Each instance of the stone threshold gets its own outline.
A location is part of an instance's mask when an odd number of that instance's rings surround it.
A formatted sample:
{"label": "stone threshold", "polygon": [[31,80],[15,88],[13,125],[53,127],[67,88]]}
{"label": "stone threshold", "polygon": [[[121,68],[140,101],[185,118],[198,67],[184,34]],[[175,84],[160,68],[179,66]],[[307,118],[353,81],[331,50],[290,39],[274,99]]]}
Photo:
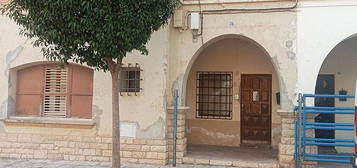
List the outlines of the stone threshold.
{"label": "stone threshold", "polygon": [[219,166],[239,167],[244,168],[279,168],[279,165],[278,160],[274,161],[266,161],[258,162],[250,160],[230,160],[222,159],[206,158],[202,158],[195,156],[185,156],[182,161],[184,165],[185,164],[200,165]]}

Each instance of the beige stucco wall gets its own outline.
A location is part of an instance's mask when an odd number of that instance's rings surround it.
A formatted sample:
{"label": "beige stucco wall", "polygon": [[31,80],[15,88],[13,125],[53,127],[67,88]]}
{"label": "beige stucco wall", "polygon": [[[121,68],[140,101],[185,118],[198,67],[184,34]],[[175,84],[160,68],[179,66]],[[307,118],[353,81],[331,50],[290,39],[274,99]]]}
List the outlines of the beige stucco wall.
{"label": "beige stucco wall", "polygon": [[[357,39],[355,36],[354,38],[348,39],[344,41],[339,44],[331,51],[326,59],[323,64],[321,68],[320,74],[333,74],[335,77],[335,93],[338,94],[339,90],[344,89],[350,94],[354,95],[356,90],[357,68],[357,54],[356,56],[357,50],[356,48],[357,44]],[[335,132],[335,137],[339,139],[354,139],[354,131],[343,131],[339,130]],[[335,122],[353,123],[355,118],[351,115],[335,115]],[[354,99],[347,99],[347,101],[340,101],[336,98],[335,103],[336,106],[350,107],[354,107]],[[348,152],[353,153],[355,148],[336,147],[339,152]]]}
{"label": "beige stucco wall", "polygon": [[279,85],[276,73],[269,57],[264,50],[252,42],[245,39],[232,38],[230,39],[224,39],[210,45],[199,55],[192,67],[190,72],[187,84],[187,97],[186,102],[190,109],[187,118],[188,119],[187,123],[188,143],[195,144],[203,144],[227,146],[240,146],[240,101],[233,98],[233,105],[232,120],[206,119],[196,119],[196,75],[198,71],[222,71],[233,72],[233,95],[240,95],[240,79],[242,74],[272,74],[272,127],[274,127],[272,135],[273,145],[276,146],[278,142],[278,137],[274,137],[281,132],[275,132],[279,126],[280,121],[276,112],[279,107],[276,102],[275,93],[279,92]]}
{"label": "beige stucco wall", "polygon": [[[167,29],[163,29],[153,34],[152,39],[148,44],[150,52],[149,56],[142,56],[136,52],[131,53],[124,60],[124,65],[139,63],[143,70],[142,75],[143,79],[141,83],[143,90],[137,96],[131,95],[132,96],[124,95],[120,97],[120,109],[121,119],[126,126],[133,128],[124,130],[122,134],[133,134],[133,138],[148,139],[165,139],[165,122],[166,114],[165,91],[166,77],[165,73],[167,58],[167,48],[168,33]],[[19,35],[19,28],[15,23],[4,16],[0,16],[0,59],[4,61],[0,61],[0,94],[0,113],[1,119],[5,119],[15,108],[14,104],[16,99],[14,96],[16,84],[16,68],[23,65],[37,63],[45,60],[42,55],[39,48],[32,48],[31,41]],[[94,76],[93,115],[93,119],[96,123],[93,127],[81,129],[72,126],[68,128],[63,128],[55,126],[39,127],[32,127],[17,125],[7,125],[0,121],[0,132],[13,132],[55,134],[62,135],[85,135],[110,136],[112,127],[111,120],[111,78],[109,74],[101,71],[95,71]]]}
{"label": "beige stucco wall", "polygon": [[[296,63],[296,13],[284,10],[279,12],[257,13],[245,13],[205,14],[203,22],[203,35],[193,39],[192,30],[186,29],[174,28],[172,22],[154,34],[148,44],[149,56],[142,56],[136,52],[130,53],[123,63],[139,64],[143,70],[141,85],[143,89],[137,96],[131,95],[124,95],[120,97],[120,105],[122,124],[127,128],[121,131],[123,135],[130,134],[139,139],[165,139],[166,126],[165,122],[167,107],[172,105],[172,88],[180,88],[180,106],[190,106],[186,102],[186,85],[188,77],[194,62],[207,45],[228,37],[248,37],[265,49],[253,52],[260,52],[265,50],[267,55],[264,59],[269,60],[271,68],[277,70],[274,76],[274,95],[278,90],[282,92],[282,104],[281,109],[288,111],[293,103],[294,99]],[[19,123],[10,125],[0,120],[0,133],[35,135],[44,135],[45,139],[55,135],[79,137],[83,136],[98,137],[111,137],[111,79],[108,73],[95,71],[94,76],[93,119],[96,125],[80,127],[73,125],[40,124],[36,125]],[[5,61],[0,62],[0,94],[0,113],[1,119],[6,119],[10,113],[14,111],[16,78],[16,68],[23,65],[45,61],[39,48],[33,48],[30,41],[18,35],[19,29],[14,23],[4,16],[0,16],[0,59]],[[290,6],[292,2],[284,3],[242,3],[228,3],[223,5],[219,3],[203,2],[202,10],[217,9],[243,8],[247,7],[258,8]],[[188,13],[199,10],[199,6],[194,3],[190,5],[184,5],[180,7],[184,12],[183,19]],[[280,133],[280,127],[274,125],[279,123],[279,117],[273,114],[273,136],[277,138]],[[239,129],[239,119],[235,113],[235,118],[230,122]],[[238,77],[240,68],[235,69],[232,67]],[[276,112],[279,107],[273,106],[273,111]],[[273,105],[276,101],[273,96]],[[110,142],[106,138],[105,143]],[[235,84],[239,86],[239,81]],[[275,145],[278,141],[273,141]],[[162,152],[167,149],[162,148]],[[280,89],[276,88],[280,85]]]}
{"label": "beige stucco wall", "polygon": [[[167,88],[170,94],[167,101],[171,103],[171,92],[172,88],[179,88],[181,95],[181,105],[186,106],[185,102],[186,86],[187,78],[191,68],[195,60],[206,47],[218,40],[230,37],[242,36],[247,37],[255,41],[265,49],[270,57],[274,67],[278,70],[277,74],[282,95],[282,104],[281,109],[287,111],[291,111],[296,97],[295,93],[296,85],[296,46],[296,13],[288,10],[284,10],[279,12],[257,13],[244,13],[204,14],[203,19],[203,35],[196,38],[193,37],[194,30],[183,30],[176,28],[170,29],[169,68],[168,84]],[[198,6],[184,6],[179,9],[185,11],[198,11]],[[222,8],[220,5],[213,6],[205,6],[204,10]],[[236,7],[244,7],[244,3],[240,6],[234,5]],[[223,6],[227,8],[232,6]],[[257,7],[262,7],[258,5]]]}

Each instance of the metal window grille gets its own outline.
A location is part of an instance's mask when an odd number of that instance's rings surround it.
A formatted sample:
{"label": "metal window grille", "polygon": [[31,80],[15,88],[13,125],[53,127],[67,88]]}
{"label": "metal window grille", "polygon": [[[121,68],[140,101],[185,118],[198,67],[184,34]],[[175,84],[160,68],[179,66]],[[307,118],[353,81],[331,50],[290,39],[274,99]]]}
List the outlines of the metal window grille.
{"label": "metal window grille", "polygon": [[120,73],[120,92],[140,92],[141,88],[140,87],[140,83],[141,79],[140,74],[141,70],[140,67],[123,67]]}
{"label": "metal window grille", "polygon": [[233,89],[232,84],[233,78],[232,72],[197,72],[196,93],[196,118],[207,119],[232,119],[232,97]]}
{"label": "metal window grille", "polygon": [[66,68],[57,67],[53,66],[54,67],[45,67],[45,83],[43,101],[43,114],[41,114],[45,117],[66,117],[67,115],[67,111],[66,107],[67,103],[67,85],[68,69]]}

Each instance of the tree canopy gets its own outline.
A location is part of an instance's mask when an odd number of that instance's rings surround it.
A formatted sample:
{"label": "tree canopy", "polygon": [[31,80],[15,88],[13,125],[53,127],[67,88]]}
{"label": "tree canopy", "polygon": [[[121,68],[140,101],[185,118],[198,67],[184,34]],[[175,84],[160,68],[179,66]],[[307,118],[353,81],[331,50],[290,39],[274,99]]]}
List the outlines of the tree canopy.
{"label": "tree canopy", "polygon": [[34,40],[34,46],[41,47],[44,55],[48,59],[65,63],[72,61],[106,71],[110,70],[112,78],[112,118],[113,122],[112,137],[113,142],[112,151],[112,167],[120,168],[120,136],[119,121],[118,76],[121,66],[122,60],[128,52],[135,50],[139,51],[143,54],[149,54],[146,45],[150,38],[152,33],[168,22],[168,20],[174,12],[179,0],[13,0],[3,7],[1,11],[15,21],[18,25],[22,26],[21,33],[27,37]]}
{"label": "tree canopy", "polygon": [[5,5],[2,12],[11,18],[18,24],[22,26],[21,33],[27,37],[34,40],[34,45],[38,47],[42,47],[42,52],[46,58],[66,63],[71,60],[77,63],[86,64],[97,69],[107,70],[109,68],[105,59],[117,60],[125,57],[127,53],[137,50],[146,55],[148,51],[145,45],[149,40],[152,33],[157,30],[168,21],[178,3],[178,0],[12,0],[9,4]]}

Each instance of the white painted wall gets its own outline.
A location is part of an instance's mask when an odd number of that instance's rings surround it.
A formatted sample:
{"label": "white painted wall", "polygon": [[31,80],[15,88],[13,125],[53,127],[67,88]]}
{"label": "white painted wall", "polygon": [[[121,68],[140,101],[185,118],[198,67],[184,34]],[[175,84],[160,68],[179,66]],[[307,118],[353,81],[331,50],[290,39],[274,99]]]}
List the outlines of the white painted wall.
{"label": "white painted wall", "polygon": [[346,1],[337,0],[331,1],[316,0],[314,1],[301,1],[300,5],[297,12],[297,37],[298,45],[297,49],[298,57],[298,75],[297,92],[306,93],[314,93],[317,76],[323,62],[332,49],[343,40],[357,33],[357,22],[353,18],[357,17],[356,7],[357,1],[346,0]]}
{"label": "white painted wall", "polygon": [[[323,64],[321,68],[320,74],[333,74],[335,77],[335,93],[338,94],[339,90],[343,89],[349,92],[347,94],[354,94],[356,90],[355,85],[356,87],[357,69],[357,38],[355,37],[346,40],[337,45],[329,54]],[[339,139],[353,139],[355,133],[352,131],[335,131],[335,137]],[[351,115],[335,115],[335,122],[346,122],[353,123],[355,118]],[[335,103],[336,106],[350,107],[354,107],[354,99],[347,99],[347,101],[340,101],[336,98]],[[339,152],[354,152],[354,148],[336,147]]]}
{"label": "white painted wall", "polygon": [[[328,0],[330,1],[317,0],[313,1],[305,0],[300,3],[297,13],[297,37],[298,45],[297,49],[298,57],[298,74],[297,93],[314,93],[315,91],[316,79],[322,66],[321,73],[335,74],[336,82],[336,93],[342,88],[347,89],[352,95],[355,91],[355,81],[357,73],[357,67],[356,40],[348,41],[348,43],[343,42],[343,45],[333,50],[339,43],[353,36],[357,33],[357,23],[354,18],[357,18],[357,14],[356,9],[357,1],[349,0]],[[336,131],[336,138],[353,138],[352,132]],[[353,122],[353,116],[342,116],[338,115],[336,118],[336,122]],[[353,100],[346,102],[340,102],[336,99],[336,105],[353,106]],[[340,152],[352,152],[352,149],[337,147],[335,148]],[[326,59],[326,64],[322,64]],[[312,100],[307,103],[313,103]]]}

